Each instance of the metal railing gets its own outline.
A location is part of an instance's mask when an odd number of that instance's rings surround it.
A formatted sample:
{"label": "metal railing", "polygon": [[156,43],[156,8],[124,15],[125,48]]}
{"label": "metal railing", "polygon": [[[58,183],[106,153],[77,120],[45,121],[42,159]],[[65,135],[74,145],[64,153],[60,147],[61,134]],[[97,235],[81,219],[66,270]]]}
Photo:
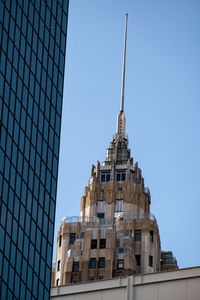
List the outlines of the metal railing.
{"label": "metal railing", "polygon": [[88,216],[80,217],[78,216],[66,217],[62,219],[61,224],[68,223],[78,223],[78,222],[82,223],[82,225],[88,226],[92,225],[93,226],[111,226],[121,221],[132,222],[133,220],[137,220],[148,219],[152,221],[156,221],[155,216],[150,213],[145,213],[139,212],[141,213],[131,214],[122,214],[124,215],[116,218],[99,218],[96,216]]}

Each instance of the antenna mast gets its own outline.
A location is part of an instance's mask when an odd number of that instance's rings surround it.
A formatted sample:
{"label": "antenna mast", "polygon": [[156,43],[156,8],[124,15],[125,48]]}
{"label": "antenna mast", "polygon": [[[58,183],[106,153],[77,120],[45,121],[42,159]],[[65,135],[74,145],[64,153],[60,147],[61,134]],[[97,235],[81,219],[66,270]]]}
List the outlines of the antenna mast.
{"label": "antenna mast", "polygon": [[126,13],[125,31],[124,46],[123,61],[123,67],[122,80],[122,84],[121,99],[121,107],[120,111],[123,112],[124,110],[124,95],[125,79],[125,72],[126,56],[126,50],[127,34],[127,26],[128,14]]}

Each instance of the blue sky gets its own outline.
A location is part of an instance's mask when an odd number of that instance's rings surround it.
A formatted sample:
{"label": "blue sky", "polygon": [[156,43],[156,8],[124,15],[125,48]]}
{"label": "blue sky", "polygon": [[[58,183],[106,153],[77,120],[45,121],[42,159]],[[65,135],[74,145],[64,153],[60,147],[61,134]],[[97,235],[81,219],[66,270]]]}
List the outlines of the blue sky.
{"label": "blue sky", "polygon": [[[181,268],[200,265],[200,183],[200,67],[200,1],[196,0],[150,0],[71,0],[69,8],[68,33],[61,137],[59,172],[57,199],[55,235],[55,242],[61,219],[66,216],[79,215],[80,200],[89,179],[91,166],[98,160],[103,163],[105,154],[116,128],[116,118],[120,108],[121,85],[125,13],[128,12],[128,27],[125,96],[125,111],[127,122],[127,132],[132,156],[139,164],[146,184],[150,189],[152,198],[151,211],[156,216],[161,236],[161,246],[163,250],[172,250]],[[54,244],[54,262],[56,249]]]}

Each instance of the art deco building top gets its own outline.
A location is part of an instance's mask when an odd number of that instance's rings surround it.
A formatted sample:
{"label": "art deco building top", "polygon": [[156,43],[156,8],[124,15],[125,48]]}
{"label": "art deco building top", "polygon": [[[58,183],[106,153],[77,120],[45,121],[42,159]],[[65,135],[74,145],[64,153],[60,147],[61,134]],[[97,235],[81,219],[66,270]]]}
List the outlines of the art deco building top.
{"label": "art deco building top", "polygon": [[63,219],[58,233],[56,267],[54,274],[53,284],[56,285],[76,283],[81,281],[94,280],[99,280],[122,276],[128,276],[138,273],[146,273],[159,271],[163,268],[177,268],[177,264],[171,259],[170,263],[161,265],[161,255],[159,229],[155,218],[150,212],[150,208],[151,198],[149,189],[144,186],[144,181],[138,163],[133,164],[128,147],[128,139],[126,133],[126,120],[124,112],[125,65],[126,59],[127,23],[128,15],[126,14],[122,80],[121,105],[120,111],[117,118],[117,129],[112,141],[106,153],[106,159],[102,165],[98,161],[96,166],[92,165],[89,183],[85,188],[84,194],[81,199],[80,213],[80,217],[70,217]]}

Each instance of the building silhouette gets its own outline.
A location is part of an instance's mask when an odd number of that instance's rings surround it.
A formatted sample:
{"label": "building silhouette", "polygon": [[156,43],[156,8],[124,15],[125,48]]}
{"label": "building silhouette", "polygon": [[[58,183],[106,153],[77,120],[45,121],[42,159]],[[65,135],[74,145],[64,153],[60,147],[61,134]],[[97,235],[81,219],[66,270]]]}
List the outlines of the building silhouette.
{"label": "building silhouette", "polygon": [[171,252],[163,252],[161,262],[161,249],[159,231],[155,217],[150,212],[151,197],[149,189],[144,185],[144,181],[141,170],[138,166],[138,162],[134,163],[128,145],[128,138],[126,134],[126,120],[124,112],[124,95],[126,48],[127,32],[127,14],[126,19],[122,84],[121,107],[117,119],[117,125],[116,132],[106,152],[106,158],[102,165],[98,161],[96,166],[92,166],[88,185],[85,189],[84,195],[81,199],[80,217],[63,218],[58,234],[57,247],[56,266],[52,273],[52,285],[63,285],[85,281],[108,279],[115,277],[125,276],[129,276],[140,273],[148,273],[177,268],[177,263]]}
{"label": "building silhouette", "polygon": [[49,299],[55,212],[59,150],[65,58],[68,12],[68,0],[39,1],[1,0],[0,5],[0,299]]}

